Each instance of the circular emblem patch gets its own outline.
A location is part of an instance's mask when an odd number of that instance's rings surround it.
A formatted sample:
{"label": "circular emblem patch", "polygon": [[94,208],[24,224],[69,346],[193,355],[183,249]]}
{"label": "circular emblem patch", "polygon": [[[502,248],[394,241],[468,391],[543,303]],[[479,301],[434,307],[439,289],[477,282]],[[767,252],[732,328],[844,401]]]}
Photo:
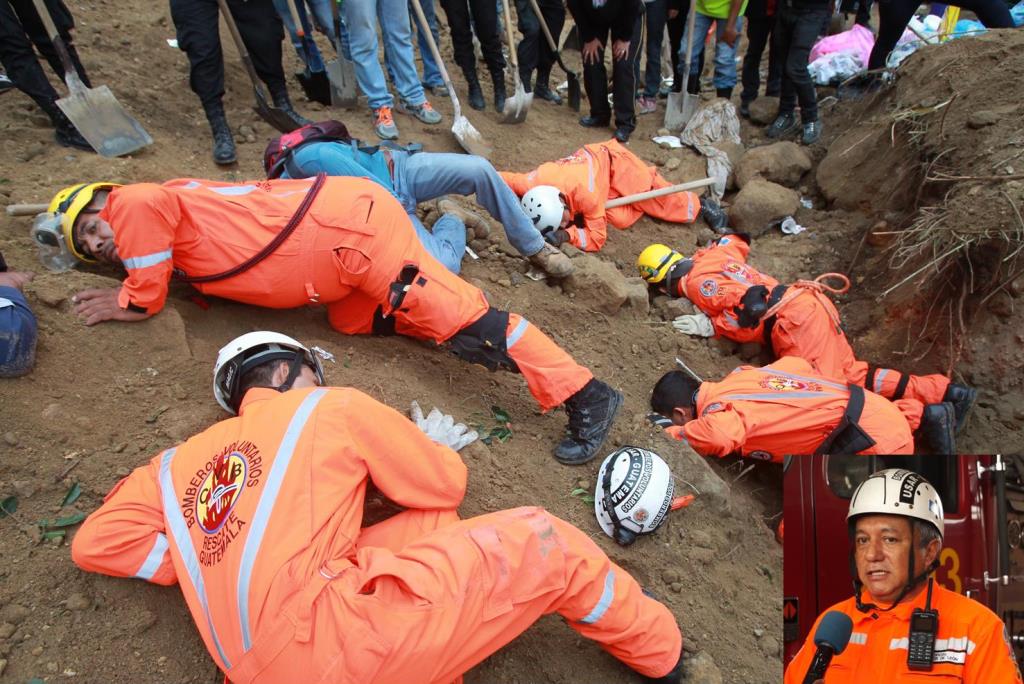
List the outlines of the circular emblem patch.
{"label": "circular emblem patch", "polygon": [[711,279],[706,279],[700,285],[699,290],[702,295],[706,297],[710,297],[717,293],[718,289],[718,286],[715,280]]}
{"label": "circular emblem patch", "polygon": [[765,461],[769,461],[772,459],[772,455],[768,452],[762,451],[754,451],[750,453],[749,452],[748,457],[752,459]]}
{"label": "circular emblem patch", "polygon": [[649,514],[647,510],[642,508],[634,511],[631,515],[632,519],[636,522],[641,524],[645,522],[648,518]]}
{"label": "circular emblem patch", "polygon": [[216,464],[204,480],[197,493],[195,517],[204,533],[213,534],[220,530],[240,497],[245,484],[248,465],[243,455],[236,450],[219,458]]}

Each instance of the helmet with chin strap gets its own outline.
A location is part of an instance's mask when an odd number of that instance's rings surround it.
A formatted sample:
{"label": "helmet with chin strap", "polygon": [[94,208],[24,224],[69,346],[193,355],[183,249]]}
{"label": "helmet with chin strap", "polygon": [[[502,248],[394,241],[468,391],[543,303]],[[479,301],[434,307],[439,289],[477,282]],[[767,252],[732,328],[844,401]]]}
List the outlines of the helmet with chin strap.
{"label": "helmet with chin strap", "polygon": [[649,450],[631,446],[625,446],[610,454],[603,462],[598,475],[594,499],[595,514],[602,530],[622,546],[632,544],[638,536],[654,532],[664,521],[673,504],[674,484],[669,467],[659,455]]}
{"label": "helmet with chin strap", "polygon": [[[944,522],[942,502],[935,488],[921,475],[905,469],[887,469],[872,474],[858,486],[852,496],[847,516],[849,535],[853,539],[857,519],[866,515],[891,515],[905,517],[911,522],[919,520],[934,527],[942,541],[944,533]],[[937,559],[916,575],[913,549],[909,556],[909,569],[907,583],[891,606],[885,610],[891,610],[916,586],[925,580],[938,565]],[[862,604],[861,599],[863,585],[857,573],[853,551],[851,549],[850,562],[858,610],[879,609],[872,604]]]}
{"label": "helmet with chin strap", "polygon": [[523,210],[542,234],[560,228],[565,208],[561,192],[558,188],[548,185],[539,185],[532,188],[524,194],[521,200],[521,206]]}
{"label": "helmet with chin strap", "polygon": [[291,388],[304,364],[312,368],[320,386],[325,384],[324,373],[318,356],[309,349],[291,337],[273,331],[258,331],[245,334],[236,338],[223,347],[219,352],[214,371],[214,395],[219,405],[228,412],[236,415],[242,400],[241,379],[247,372],[267,362],[278,360],[290,361],[290,366],[288,377],[283,384],[273,389],[283,392]]}

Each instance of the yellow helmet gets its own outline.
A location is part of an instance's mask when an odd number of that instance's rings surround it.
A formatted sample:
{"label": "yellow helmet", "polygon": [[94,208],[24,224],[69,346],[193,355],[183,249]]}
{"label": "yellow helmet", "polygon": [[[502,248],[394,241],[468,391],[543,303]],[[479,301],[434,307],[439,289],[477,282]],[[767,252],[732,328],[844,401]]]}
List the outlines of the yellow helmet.
{"label": "yellow helmet", "polygon": [[637,267],[642,278],[649,283],[654,284],[662,282],[666,277],[674,264],[683,259],[683,255],[662,244],[655,243],[648,246],[641,252],[637,260]]}
{"label": "yellow helmet", "polygon": [[81,213],[90,203],[97,192],[103,190],[108,190],[122,186],[121,184],[106,182],[76,184],[63,189],[54,196],[48,208],[48,212],[58,215],[60,220],[60,226],[66,246],[77,259],[88,262],[97,262],[94,258],[85,254],[80,245],[74,239],[73,228],[75,221]]}

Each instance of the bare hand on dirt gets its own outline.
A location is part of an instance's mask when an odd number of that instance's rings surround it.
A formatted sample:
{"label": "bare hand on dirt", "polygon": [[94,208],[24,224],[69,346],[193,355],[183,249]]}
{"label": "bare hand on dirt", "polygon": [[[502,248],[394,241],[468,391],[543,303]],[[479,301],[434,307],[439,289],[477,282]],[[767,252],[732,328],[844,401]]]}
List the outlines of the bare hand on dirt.
{"label": "bare hand on dirt", "polygon": [[613,57],[617,60],[623,60],[628,56],[630,45],[630,41],[617,40],[613,42]]}
{"label": "bare hand on dirt", "polygon": [[598,60],[598,52],[603,46],[599,39],[595,38],[583,45],[582,50],[582,56],[585,64],[596,63]]}
{"label": "bare hand on dirt", "polygon": [[147,313],[134,312],[121,308],[118,302],[120,288],[87,289],[73,296],[72,300],[75,305],[75,313],[89,326],[108,320],[137,321],[150,317]]}
{"label": "bare hand on dirt", "polygon": [[21,272],[12,271],[0,273],[0,286],[12,287],[16,289],[21,290],[23,286],[33,279],[35,274],[31,272]]}
{"label": "bare hand on dirt", "polygon": [[731,47],[735,47],[738,36],[734,23],[730,23],[724,28],[722,36],[722,40]]}

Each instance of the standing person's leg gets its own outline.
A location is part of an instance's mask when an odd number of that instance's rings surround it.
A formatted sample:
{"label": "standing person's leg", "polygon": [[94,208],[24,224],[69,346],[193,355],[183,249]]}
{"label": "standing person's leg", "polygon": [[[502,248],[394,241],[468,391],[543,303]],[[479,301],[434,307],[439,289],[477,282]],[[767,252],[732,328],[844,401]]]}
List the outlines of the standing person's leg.
{"label": "standing person's leg", "polygon": [[470,13],[468,0],[440,0],[441,5],[447,17],[451,35],[454,60],[462,71],[467,83],[469,106],[477,110],[483,110],[486,106],[476,69],[476,59],[473,47],[473,34],[470,21]]}
{"label": "standing person's leg", "polygon": [[[611,118],[611,108],[608,103],[607,96],[607,72],[605,66],[605,46],[597,50],[596,60],[588,63],[585,61],[583,65],[583,77],[587,98],[590,108],[590,115],[580,119],[580,124],[589,127],[605,127],[609,125]],[[607,46],[609,36],[607,30],[600,38]]]}
{"label": "standing person's leg", "polygon": [[[481,46],[481,50],[491,76],[494,92],[494,103],[496,111],[501,111],[504,107],[504,103],[507,96],[504,78],[505,60],[502,51],[502,42],[499,33],[497,6],[493,0],[469,0],[470,9],[472,14],[473,27]],[[509,0],[498,0],[502,2]]]}
{"label": "standing person's leg", "polygon": [[784,70],[784,66],[785,56],[779,53],[778,46],[772,36],[776,22],[774,14],[767,17],[767,28],[768,34],[766,40],[768,46],[769,54],[768,77],[764,94],[768,97],[776,97],[780,96],[782,75]]}
{"label": "standing person's leg", "polygon": [[[788,69],[784,69],[781,85],[779,109],[775,120],[766,130],[766,135],[770,138],[779,138],[787,136],[799,128],[799,122],[796,116],[797,91]],[[791,47],[796,18],[793,11],[783,6],[778,6],[776,14],[775,24],[773,28],[772,40],[777,44],[778,54],[781,60],[787,59]]]}
{"label": "standing person's leg", "polygon": [[873,70],[884,67],[889,54],[896,45],[919,4],[916,0],[880,0],[877,4],[879,16],[879,30],[869,58],[868,69]]}
{"label": "standing person's leg", "polygon": [[306,58],[303,49],[303,41],[298,36],[294,22],[292,18],[289,5],[287,0],[273,0],[274,7],[282,21],[283,26],[289,37],[289,40],[299,60],[305,64]]}
{"label": "standing person's leg", "polygon": [[[8,0],[18,16],[25,32],[41,55],[47,60],[54,72],[60,79],[64,81],[64,68],[32,1],[33,0]],[[93,87],[79,57],[71,31],[74,27],[74,18],[62,0],[45,0],[45,4],[64,43],[75,69],[87,87]]]}
{"label": "standing person's leg", "polygon": [[646,4],[646,63],[643,96],[652,101],[656,98],[661,84],[661,57],[667,14],[668,0],[652,0]]}
{"label": "standing person's leg", "polygon": [[[542,34],[539,38],[539,52],[536,81],[533,91],[537,98],[543,99],[558,105],[562,105],[562,97],[550,87],[550,76],[552,68],[556,60],[556,53],[550,47]],[[538,0],[542,16],[553,38],[557,41],[562,32],[566,16],[566,10],[562,0]]]}
{"label": "standing person's leg", "polygon": [[[715,67],[713,83],[718,97],[731,100],[733,90],[737,81],[736,58],[736,46],[731,46],[722,39],[726,24],[725,20],[717,20],[715,24]],[[744,17],[740,16],[736,22],[736,30],[738,34],[742,33]]]}
{"label": "standing person's leg", "polygon": [[810,51],[821,32],[829,16],[826,10],[797,11],[795,24],[785,66],[786,72],[796,90],[801,111],[801,118],[804,129],[802,141],[806,146],[818,141],[821,133],[821,125],[818,118],[817,97],[815,85],[809,74],[807,66]]}
{"label": "standing person's leg", "polygon": [[949,4],[975,13],[980,21],[988,28],[1010,28],[1014,26],[1012,17],[1006,4],[998,0],[957,0]]}
{"label": "standing person's leg", "polygon": [[771,32],[771,18],[754,15],[747,17],[747,34],[748,44],[742,67],[742,84],[740,112],[744,117],[749,116],[749,105],[759,96],[760,82],[760,68],[763,53]]}
{"label": "standing person's leg", "polygon": [[[427,101],[424,91],[416,71],[414,60],[410,19],[407,0],[377,0],[377,14],[380,26],[382,39],[393,71],[394,84],[402,105],[411,113]],[[438,115],[435,119],[426,123],[436,123],[441,119]]]}
{"label": "standing person's leg", "polygon": [[[632,40],[630,43],[627,55],[623,58],[616,58],[613,54],[613,101],[615,130],[614,137],[621,143],[626,143],[636,126],[635,97],[637,83],[636,78],[637,64],[640,58],[641,50],[640,41]],[[642,13],[637,17],[634,29],[635,36],[638,28],[643,26],[644,18]]]}
{"label": "standing person's leg", "polygon": [[686,25],[686,16],[688,12],[688,4],[684,3],[676,16],[667,18],[667,25],[669,40],[669,51],[671,56],[673,80],[672,92],[682,92],[682,80],[680,76],[680,59],[682,47],[682,40]]}
{"label": "standing person's leg", "polygon": [[359,88],[367,97],[369,107],[376,112],[382,108],[390,109],[393,105],[393,98],[387,88],[384,72],[378,57],[377,18],[377,0],[347,0],[341,4],[349,39],[349,46],[351,58],[355,65],[356,75]]}
{"label": "standing person's leg", "polygon": [[[447,96],[447,90],[438,65],[434,59],[426,35],[410,8],[410,21],[416,30],[417,42],[423,67],[422,85],[433,93],[440,96]],[[420,4],[428,24],[430,32],[435,44],[440,46],[440,38],[436,12],[435,0],[421,0]]]}
{"label": "standing person's leg", "polygon": [[523,37],[516,47],[520,76],[526,90],[532,93],[532,75],[538,64],[541,46],[546,45],[546,41],[542,34],[539,23],[540,19],[536,15],[529,0],[516,0],[516,9],[518,17],[518,28]]}
{"label": "standing person's leg", "polygon": [[[705,37],[715,19],[696,11],[693,46],[691,58],[690,72],[686,76],[686,84],[687,92],[698,95],[700,91],[700,76],[704,63],[703,58],[706,41]],[[680,44],[677,74],[685,68],[686,62],[685,52],[688,39],[685,29]]]}

